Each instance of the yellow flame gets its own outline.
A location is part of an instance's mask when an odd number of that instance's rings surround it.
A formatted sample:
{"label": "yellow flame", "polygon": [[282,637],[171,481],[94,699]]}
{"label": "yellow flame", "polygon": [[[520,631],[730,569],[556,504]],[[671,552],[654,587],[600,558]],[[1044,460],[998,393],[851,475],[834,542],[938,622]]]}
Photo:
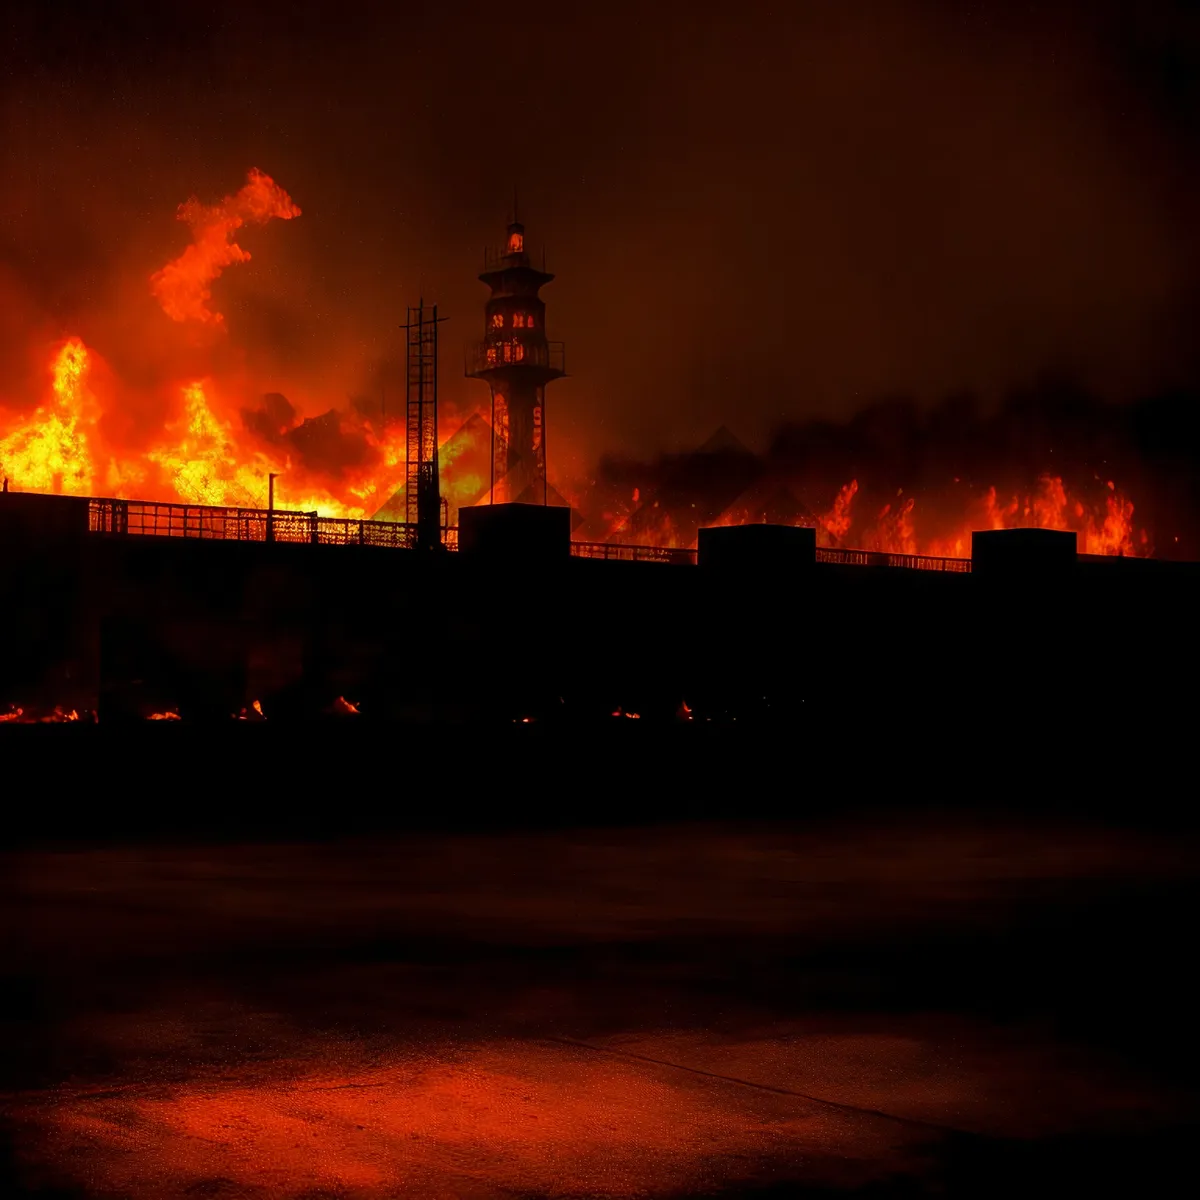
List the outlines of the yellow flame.
{"label": "yellow flame", "polygon": [[88,350],[79,338],[70,338],[58,351],[52,365],[52,398],[0,442],[0,469],[18,489],[85,495],[90,493],[95,472],[91,459],[85,411],[88,396],[85,385],[88,363]]}
{"label": "yellow flame", "polygon": [[228,425],[222,423],[212,411],[202,382],[195,382],[183,388],[184,412],[182,420],[176,424],[178,440],[172,445],[160,445],[146,456],[166,469],[176,493],[187,503],[222,506],[227,505],[262,507],[262,493],[265,489],[265,472],[237,461]]}

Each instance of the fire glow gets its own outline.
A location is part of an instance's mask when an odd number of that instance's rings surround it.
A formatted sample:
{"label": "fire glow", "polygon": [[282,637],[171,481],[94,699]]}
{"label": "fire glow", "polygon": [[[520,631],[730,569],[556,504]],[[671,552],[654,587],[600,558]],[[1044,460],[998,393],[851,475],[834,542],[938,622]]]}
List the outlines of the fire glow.
{"label": "fire glow", "polygon": [[[52,349],[45,392],[35,410],[21,414],[0,407],[0,473],[18,490],[260,509],[266,506],[269,476],[275,474],[277,506],[331,517],[376,518],[405,482],[404,427],[379,423],[357,411],[333,409],[314,420],[301,420],[287,399],[275,393],[246,404],[246,387],[219,374],[180,378],[159,397],[160,421],[131,436],[120,421],[122,390],[100,353],[77,336],[67,336]],[[898,554],[969,558],[971,530],[1033,527],[1076,531],[1081,551],[1091,554],[1147,556],[1153,549],[1149,534],[1133,524],[1134,505],[1113,481],[1103,481],[1103,504],[1070,493],[1060,475],[1044,473],[1027,493],[1006,494],[993,487],[964,495],[959,513],[952,515],[902,490],[884,504],[869,505],[857,478],[846,482],[815,518],[819,544]],[[232,239],[241,228],[300,217],[301,209],[270,176],[253,169],[241,190],[212,206],[193,198],[181,206],[177,217],[191,229],[192,241],[182,253],[149,276],[148,286],[167,320],[192,327],[202,340],[228,338],[225,316],[212,307],[212,285],[227,268],[249,261],[250,255]],[[561,486],[585,520],[604,529],[601,539],[664,546],[693,544],[696,530],[666,506],[636,531],[625,528],[625,515],[588,511],[602,506],[588,490]],[[444,421],[442,484],[452,512],[479,493],[479,478],[454,466],[465,450],[481,449],[489,436],[485,423]],[[711,524],[739,524],[765,519],[751,508],[733,504]],[[304,453],[314,439],[344,448],[338,455]]]}
{"label": "fire glow", "polygon": [[1152,549],[1147,533],[1133,527],[1134,505],[1108,480],[1104,507],[1099,510],[1068,494],[1061,477],[1043,473],[1034,492],[1001,500],[993,486],[972,504],[961,531],[948,538],[921,538],[916,527],[919,519],[917,499],[899,494],[894,502],[885,504],[875,517],[860,527],[861,538],[852,544],[847,540],[853,525],[852,505],[859,486],[855,479],[841,489],[832,506],[818,523],[819,542],[828,546],[850,545],[867,550],[910,555],[922,554],[963,558],[970,557],[970,531],[1030,527],[1077,532],[1080,551],[1092,555],[1148,556]]}

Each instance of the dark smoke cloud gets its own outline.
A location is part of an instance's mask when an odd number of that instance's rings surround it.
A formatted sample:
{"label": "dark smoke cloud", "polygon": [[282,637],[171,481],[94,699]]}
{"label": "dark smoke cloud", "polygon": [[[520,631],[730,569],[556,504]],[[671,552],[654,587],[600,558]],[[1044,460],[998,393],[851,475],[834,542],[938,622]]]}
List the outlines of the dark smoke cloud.
{"label": "dark smoke cloud", "polygon": [[596,485],[611,497],[639,496],[617,536],[635,540],[666,516],[681,542],[693,540],[696,528],[730,514],[742,520],[814,524],[844,485],[857,480],[856,511],[868,521],[899,496],[915,498],[914,514],[927,536],[943,536],[959,527],[975,501],[993,486],[1001,498],[1034,492],[1041,474],[1060,476],[1069,493],[1101,504],[1110,480],[1135,501],[1134,525],[1149,530],[1158,557],[1200,560],[1200,392],[1167,393],[1126,405],[1111,404],[1065,381],[1046,379],[1011,394],[997,410],[984,407],[972,394],[957,394],[928,409],[905,397],[870,404],[846,421],[815,420],[778,426],[761,454],[744,447],[724,429],[695,450],[644,460],[609,457],[602,461]]}
{"label": "dark smoke cloud", "polygon": [[258,407],[243,409],[240,414],[243,427],[263,441],[287,450],[289,459],[315,474],[336,477],[372,462],[375,456],[366,438],[367,426],[360,420],[349,426],[343,412],[333,409],[319,415],[301,419],[292,403],[283,394],[273,393],[264,396]]}

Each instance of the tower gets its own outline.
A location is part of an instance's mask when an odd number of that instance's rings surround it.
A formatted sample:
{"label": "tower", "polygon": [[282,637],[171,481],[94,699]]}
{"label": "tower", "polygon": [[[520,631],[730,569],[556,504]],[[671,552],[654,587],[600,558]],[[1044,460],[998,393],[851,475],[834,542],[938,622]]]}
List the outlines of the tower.
{"label": "tower", "polygon": [[547,341],[545,329],[545,304],[538,291],[555,277],[533,266],[525,247],[524,226],[513,215],[502,250],[485,252],[485,268],[478,278],[492,289],[485,308],[485,337],[469,349],[466,367],[466,376],[486,380],[491,390],[492,415],[491,476],[491,502],[547,503],[545,385],[565,374],[564,343]]}

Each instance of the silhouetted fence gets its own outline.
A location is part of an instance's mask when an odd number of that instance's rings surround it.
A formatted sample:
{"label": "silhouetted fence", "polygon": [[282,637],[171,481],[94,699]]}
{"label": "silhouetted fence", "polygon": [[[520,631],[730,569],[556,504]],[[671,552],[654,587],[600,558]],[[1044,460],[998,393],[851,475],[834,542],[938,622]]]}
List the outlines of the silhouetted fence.
{"label": "silhouetted fence", "polygon": [[[89,500],[89,530],[110,535],[159,536],[242,541],[350,545],[411,549],[416,545],[416,526],[400,522],[328,517],[316,513],[109,499]],[[817,562],[965,573],[971,571],[971,561],[966,559],[835,548],[816,548]],[[580,541],[571,543],[571,553],[574,557],[620,561],[695,565],[698,552],[691,548]],[[443,540],[448,549],[457,550],[457,526],[443,527]]]}

